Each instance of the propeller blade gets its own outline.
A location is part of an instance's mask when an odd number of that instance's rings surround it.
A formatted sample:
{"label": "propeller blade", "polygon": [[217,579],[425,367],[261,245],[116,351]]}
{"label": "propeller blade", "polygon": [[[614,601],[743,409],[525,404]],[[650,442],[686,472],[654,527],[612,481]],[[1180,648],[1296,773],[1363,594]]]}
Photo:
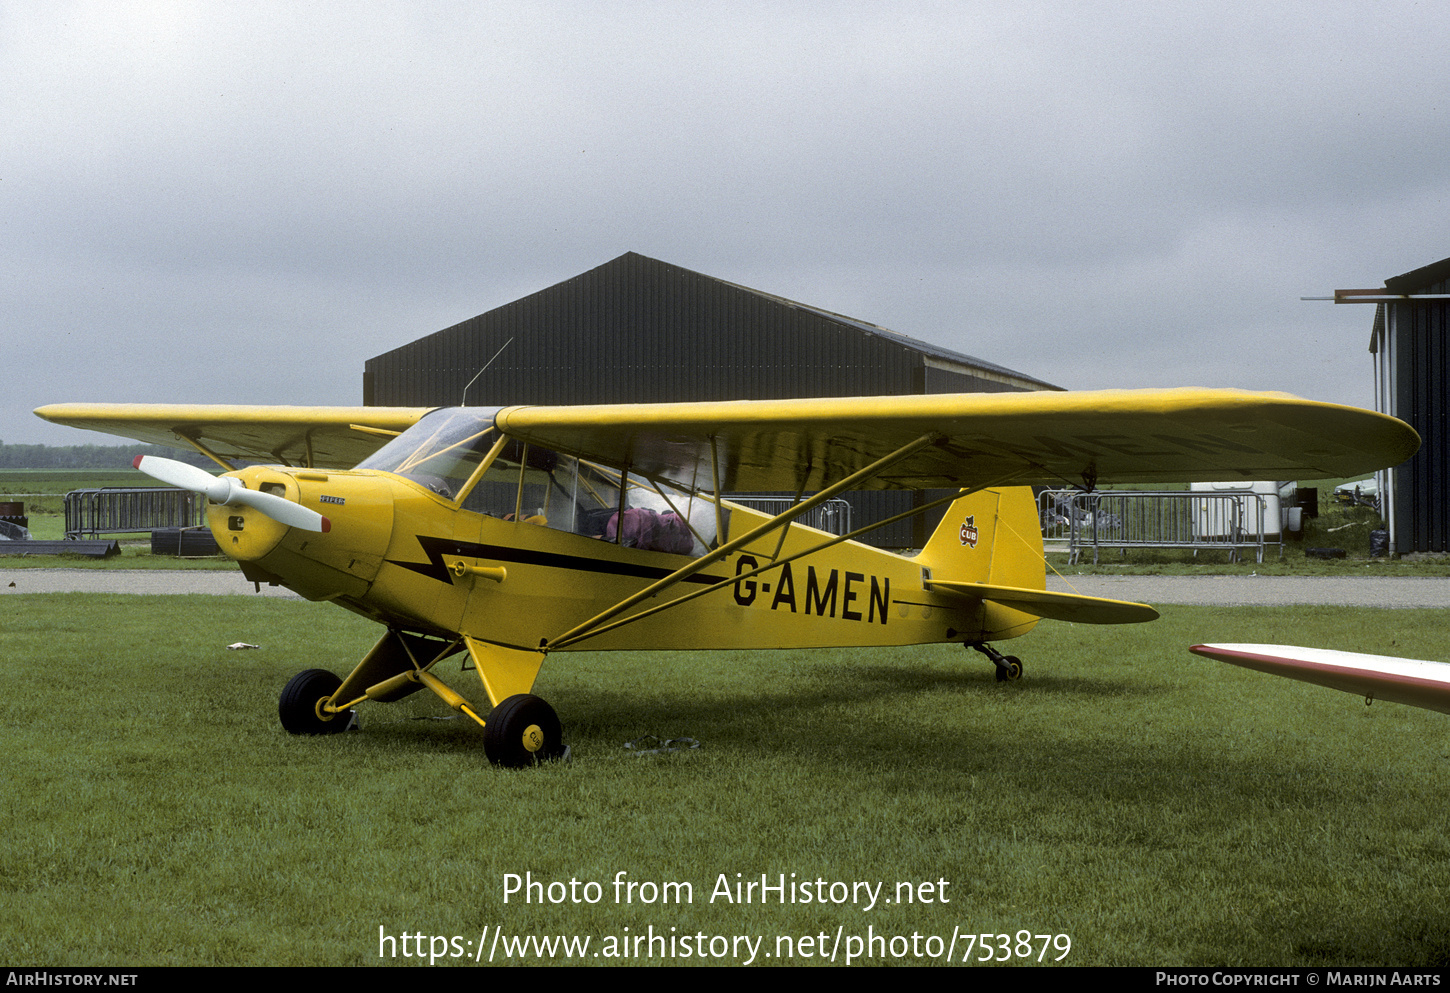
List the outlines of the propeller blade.
{"label": "propeller blade", "polygon": [[317,532],[329,532],[330,521],[318,513],[280,496],[248,489],[236,478],[214,476],[201,468],[177,461],[153,456],[137,456],[133,463],[136,469],[164,483],[201,493],[217,504],[248,506],[287,526]]}
{"label": "propeller blade", "polygon": [[214,501],[227,504],[232,487],[229,479],[218,477],[198,467],[174,460],[151,456],[137,456],[133,462],[134,468],[164,483],[204,494]]}

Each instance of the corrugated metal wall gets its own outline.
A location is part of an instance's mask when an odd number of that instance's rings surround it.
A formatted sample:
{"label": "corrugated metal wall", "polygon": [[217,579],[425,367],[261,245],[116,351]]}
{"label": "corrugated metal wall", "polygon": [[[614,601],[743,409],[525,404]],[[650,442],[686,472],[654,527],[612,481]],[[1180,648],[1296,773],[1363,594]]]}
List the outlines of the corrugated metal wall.
{"label": "corrugated metal wall", "polygon": [[[457,405],[464,402],[464,388],[504,343],[513,340],[467,391],[467,405],[654,402],[916,394],[926,392],[997,392],[1015,387],[993,379],[926,367],[921,352],[845,320],[631,252],[588,272],[367,361],[363,403],[386,406]],[[898,514],[924,498],[910,492],[850,493],[857,525]],[[923,524],[909,520],[874,533],[868,540],[883,547],[919,547],[924,538]]]}
{"label": "corrugated metal wall", "polygon": [[[1411,425],[1422,437],[1420,452],[1396,470],[1397,549],[1401,552],[1450,552],[1450,425],[1446,425],[1450,410],[1450,317],[1450,306],[1445,302],[1387,304],[1392,333],[1395,337],[1397,415]],[[1443,281],[1410,290],[1396,287],[1395,292],[1450,293],[1450,282]]]}

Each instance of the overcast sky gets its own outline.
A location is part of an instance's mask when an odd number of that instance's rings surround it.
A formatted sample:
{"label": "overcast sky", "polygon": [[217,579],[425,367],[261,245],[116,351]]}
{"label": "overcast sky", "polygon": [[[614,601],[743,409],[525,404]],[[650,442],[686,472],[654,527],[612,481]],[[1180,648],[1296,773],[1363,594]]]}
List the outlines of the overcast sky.
{"label": "overcast sky", "polygon": [[1449,5],[1437,2],[643,3],[78,3],[0,0],[0,441],[66,444],[116,440],[43,423],[29,412],[45,402],[90,401],[360,404],[364,360],[631,252],[836,311],[1076,389],[1193,385],[1280,389],[1313,398],[1371,407],[1370,307],[1300,302],[1299,297],[1364,286],[1450,256]]}

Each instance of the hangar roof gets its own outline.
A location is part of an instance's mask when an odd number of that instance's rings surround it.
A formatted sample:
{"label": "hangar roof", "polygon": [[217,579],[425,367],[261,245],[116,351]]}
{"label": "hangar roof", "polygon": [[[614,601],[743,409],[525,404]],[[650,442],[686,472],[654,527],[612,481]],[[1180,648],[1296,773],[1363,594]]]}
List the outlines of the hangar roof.
{"label": "hangar roof", "polygon": [[[1039,389],[1060,390],[1065,389],[1029,375],[979,358],[961,353],[861,320],[728,281],[718,281],[780,304],[816,314],[831,321],[856,328],[868,334],[875,335],[939,361],[979,371],[992,372],[1004,377],[1021,380]],[[701,275],[707,279],[715,278]]]}
{"label": "hangar roof", "polygon": [[364,404],[412,406],[484,397],[495,403],[594,403],[1051,390],[1061,389],[1044,380],[863,321],[630,252],[578,275],[367,360],[364,377]]}

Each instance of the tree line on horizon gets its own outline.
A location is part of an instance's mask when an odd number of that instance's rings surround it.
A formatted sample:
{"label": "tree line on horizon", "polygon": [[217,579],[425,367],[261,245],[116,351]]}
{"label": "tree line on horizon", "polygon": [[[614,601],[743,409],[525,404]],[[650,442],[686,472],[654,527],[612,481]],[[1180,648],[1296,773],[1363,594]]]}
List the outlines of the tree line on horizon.
{"label": "tree line on horizon", "polygon": [[52,446],[40,444],[7,444],[0,440],[0,469],[131,469],[138,454],[165,457],[210,469],[216,466],[211,460],[195,451],[140,443],[112,446],[90,444],[66,446]]}

